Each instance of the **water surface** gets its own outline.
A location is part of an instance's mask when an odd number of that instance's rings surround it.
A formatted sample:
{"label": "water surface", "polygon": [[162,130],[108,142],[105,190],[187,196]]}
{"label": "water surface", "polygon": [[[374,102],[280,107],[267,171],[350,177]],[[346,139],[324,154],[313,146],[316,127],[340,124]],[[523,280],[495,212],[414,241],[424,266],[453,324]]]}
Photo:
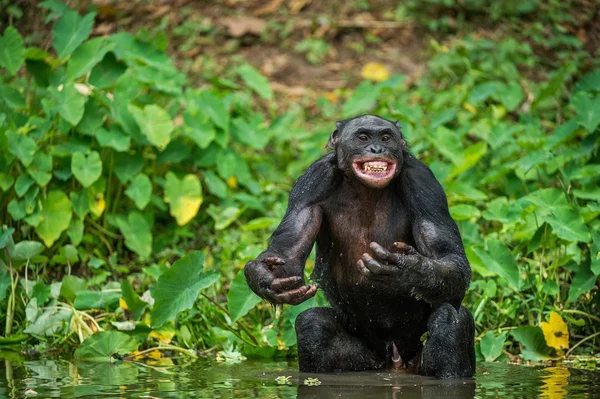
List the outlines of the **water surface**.
{"label": "water surface", "polygon": [[164,359],[152,364],[135,363],[101,364],[76,363],[63,360],[20,361],[0,359],[0,398],[50,398],[61,397],[84,398],[315,398],[341,397],[346,398],[500,398],[504,399],[542,397],[551,399],[574,398],[600,398],[600,372],[559,367],[528,367],[494,363],[479,363],[476,378],[450,381],[404,374],[399,372],[352,372],[327,374],[299,373],[295,362],[258,361],[247,360],[238,364],[218,364],[214,361],[202,360],[178,365],[170,359]]}

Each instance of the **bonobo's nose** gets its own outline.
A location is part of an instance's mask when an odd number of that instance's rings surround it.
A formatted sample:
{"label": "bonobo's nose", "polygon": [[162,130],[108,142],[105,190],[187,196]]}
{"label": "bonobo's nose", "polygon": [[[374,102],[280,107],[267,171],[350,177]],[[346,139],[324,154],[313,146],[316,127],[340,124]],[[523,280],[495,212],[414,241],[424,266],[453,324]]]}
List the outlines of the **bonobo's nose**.
{"label": "bonobo's nose", "polygon": [[376,145],[371,145],[368,149],[368,151],[374,154],[380,154],[384,152],[384,148],[382,146]]}

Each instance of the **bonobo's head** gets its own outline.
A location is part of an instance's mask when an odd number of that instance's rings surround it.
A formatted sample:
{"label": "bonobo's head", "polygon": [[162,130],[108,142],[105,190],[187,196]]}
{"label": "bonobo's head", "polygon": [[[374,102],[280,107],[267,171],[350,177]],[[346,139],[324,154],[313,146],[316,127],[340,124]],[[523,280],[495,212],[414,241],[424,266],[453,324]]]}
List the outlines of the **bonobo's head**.
{"label": "bonobo's head", "polygon": [[400,171],[403,161],[403,152],[406,148],[406,143],[400,131],[400,122],[392,122],[374,115],[363,115],[357,117],[337,122],[337,129],[332,133],[328,143],[328,148],[336,151],[338,166],[350,178],[354,177],[369,187],[380,188],[387,186]]}

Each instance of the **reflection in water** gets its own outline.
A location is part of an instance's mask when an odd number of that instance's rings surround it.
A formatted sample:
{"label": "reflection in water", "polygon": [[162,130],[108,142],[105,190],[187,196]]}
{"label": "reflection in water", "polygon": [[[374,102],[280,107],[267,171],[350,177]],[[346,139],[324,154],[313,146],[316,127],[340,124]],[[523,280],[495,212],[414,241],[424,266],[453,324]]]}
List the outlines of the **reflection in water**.
{"label": "reflection in water", "polygon": [[451,398],[462,399],[503,397],[503,399],[540,397],[553,399],[598,397],[597,387],[600,383],[600,372],[570,369],[562,367],[534,368],[492,363],[479,364],[476,378],[463,380],[442,380],[393,372],[375,372],[319,374],[299,373],[295,363],[246,361],[235,365],[217,364],[211,361],[199,361],[189,364],[178,365],[168,358],[148,365],[129,363],[111,364],[75,363],[59,360],[27,361],[14,356],[7,361],[7,352],[0,352],[0,357],[6,358],[0,364],[0,397],[13,398],[35,397],[40,398],[68,397],[79,398],[242,398],[325,398],[332,397],[355,398],[424,398]]}

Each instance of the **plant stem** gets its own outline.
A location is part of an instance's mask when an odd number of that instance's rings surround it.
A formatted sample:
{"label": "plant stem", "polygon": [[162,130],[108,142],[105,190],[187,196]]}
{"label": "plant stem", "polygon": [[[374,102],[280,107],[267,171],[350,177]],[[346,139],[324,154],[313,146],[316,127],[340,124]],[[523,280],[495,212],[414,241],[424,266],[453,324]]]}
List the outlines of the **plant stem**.
{"label": "plant stem", "polygon": [[4,248],[5,252],[9,265],[9,270],[11,281],[11,290],[7,306],[7,312],[5,328],[5,337],[9,337],[11,335],[14,316],[15,300],[16,280],[14,277],[12,260],[9,252],[7,248]]}
{"label": "plant stem", "polygon": [[[243,324],[239,319],[236,323],[252,340],[255,344],[256,346],[260,346],[260,342],[258,340],[251,332],[248,327]],[[218,308],[224,312],[229,315],[229,313],[227,309],[213,299],[202,293],[201,295],[203,296],[218,307]]]}
{"label": "plant stem", "polygon": [[573,350],[577,348],[578,346],[591,339],[597,336],[600,336],[600,332],[596,332],[596,333],[584,338],[577,343],[572,347],[569,350],[565,355],[565,357],[569,356]]}

